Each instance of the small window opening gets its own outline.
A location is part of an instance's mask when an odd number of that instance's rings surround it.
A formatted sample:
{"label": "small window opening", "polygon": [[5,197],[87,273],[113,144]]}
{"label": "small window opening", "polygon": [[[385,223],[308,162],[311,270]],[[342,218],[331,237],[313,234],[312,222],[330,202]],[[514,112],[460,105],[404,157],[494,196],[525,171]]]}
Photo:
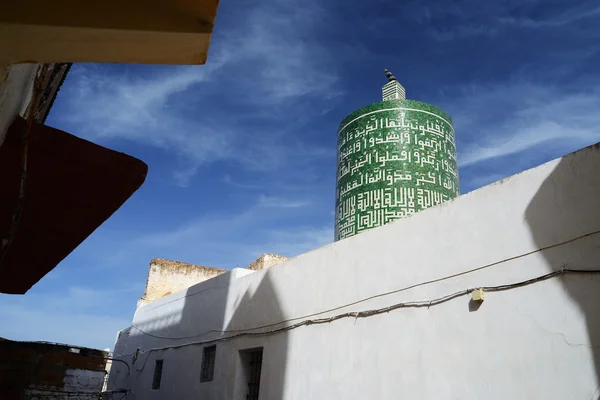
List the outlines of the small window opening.
{"label": "small window opening", "polygon": [[163,360],[156,360],[155,365],[153,380],[152,387],[153,390],[158,390],[160,387],[162,375],[163,364]]}
{"label": "small window opening", "polygon": [[216,354],[216,346],[215,345],[211,346],[203,348],[203,354],[201,370],[201,376],[200,378],[201,382],[207,382],[213,380],[214,373],[214,369]]}

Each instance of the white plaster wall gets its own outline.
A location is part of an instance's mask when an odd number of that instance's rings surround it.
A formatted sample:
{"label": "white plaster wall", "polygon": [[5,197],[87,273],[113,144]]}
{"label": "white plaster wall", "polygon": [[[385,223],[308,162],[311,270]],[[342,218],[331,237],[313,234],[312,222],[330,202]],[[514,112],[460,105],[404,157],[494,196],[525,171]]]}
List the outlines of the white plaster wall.
{"label": "white plaster wall", "polygon": [[[321,325],[309,325],[278,334],[218,341],[214,381],[200,384],[201,343],[262,325],[297,318],[338,308],[311,318],[385,307],[396,303],[434,299],[468,288],[507,284],[534,278],[562,268],[600,269],[600,234],[590,234],[600,230],[600,146],[596,145],[401,220],[318,249],[266,270],[254,272],[235,270],[137,309],[132,326],[120,332],[114,354],[132,364],[130,374],[123,365],[113,364],[110,380],[117,387],[130,389],[132,399],[241,399],[238,350],[262,346],[264,350],[260,399],[271,399],[599,399],[600,353],[600,277],[591,275],[565,276],[502,292],[489,292],[478,310],[470,309],[468,296],[430,307],[405,308],[366,318],[347,318]],[[457,274],[492,264],[485,268],[344,307],[368,297]],[[160,391],[151,389],[155,359],[165,359]],[[136,349],[141,349],[136,360],[132,359]]]}
{"label": "white plaster wall", "polygon": [[28,105],[31,98],[35,76],[39,64],[17,64],[10,67],[6,76],[0,77],[0,146],[3,143],[7,130],[17,115],[23,115]]}

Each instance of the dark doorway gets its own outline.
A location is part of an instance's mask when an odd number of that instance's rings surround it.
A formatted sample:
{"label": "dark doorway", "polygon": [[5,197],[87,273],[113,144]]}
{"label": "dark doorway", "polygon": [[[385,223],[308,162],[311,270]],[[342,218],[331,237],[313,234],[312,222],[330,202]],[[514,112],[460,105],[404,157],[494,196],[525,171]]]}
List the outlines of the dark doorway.
{"label": "dark doorway", "polygon": [[243,381],[245,385],[245,400],[259,400],[260,382],[262,368],[263,348],[253,348],[255,349],[244,350],[240,351],[241,370]]}

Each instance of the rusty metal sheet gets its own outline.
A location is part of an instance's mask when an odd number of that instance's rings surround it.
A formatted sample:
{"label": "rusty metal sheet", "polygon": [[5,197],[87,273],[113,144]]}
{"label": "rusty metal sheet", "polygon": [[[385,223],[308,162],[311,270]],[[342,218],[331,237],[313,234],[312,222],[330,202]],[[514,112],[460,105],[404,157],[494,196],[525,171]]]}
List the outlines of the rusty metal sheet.
{"label": "rusty metal sheet", "polygon": [[[57,129],[34,123],[29,142],[26,190],[20,220],[12,241],[0,264],[0,293],[23,294],[57,265],[118,209],[144,182],[147,172],[147,165],[138,159],[103,147]],[[19,118],[10,126],[5,142],[0,148],[0,237],[4,239],[9,235],[12,219],[18,204],[23,148],[23,138],[27,125],[25,119]]]}

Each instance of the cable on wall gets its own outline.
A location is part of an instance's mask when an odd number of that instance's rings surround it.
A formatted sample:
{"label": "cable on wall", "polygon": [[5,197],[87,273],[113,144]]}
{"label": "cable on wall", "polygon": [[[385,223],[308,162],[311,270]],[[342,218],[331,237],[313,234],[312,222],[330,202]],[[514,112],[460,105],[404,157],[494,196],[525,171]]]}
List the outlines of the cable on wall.
{"label": "cable on wall", "polygon": [[[577,275],[590,274],[595,275],[600,273],[600,269],[590,270],[564,268],[553,272],[530,279],[510,284],[506,284],[497,286],[482,286],[463,290],[434,299],[426,301],[418,301],[399,303],[390,306],[377,309],[354,312],[349,312],[325,318],[305,320],[292,325],[262,332],[250,332],[246,331],[223,337],[209,340],[197,341],[158,348],[153,348],[143,352],[148,354],[143,363],[140,369],[135,368],[138,372],[144,369],[150,353],[154,351],[179,348],[194,345],[202,345],[206,344],[226,341],[245,336],[266,336],[288,331],[304,326],[324,324],[347,318],[365,318],[386,313],[403,308],[427,308],[444,303],[462,296],[469,295],[473,290],[480,289],[489,292],[499,292],[518,288],[547,280],[556,277],[569,274],[579,274]],[[148,336],[157,337],[136,327],[135,328]]]}
{"label": "cable on wall", "polygon": [[165,336],[157,335],[146,332],[138,326],[132,324],[131,327],[146,335],[159,339],[177,340],[197,338],[208,333],[234,333],[245,332],[263,329],[295,321],[302,320],[335,311],[374,299],[409,290],[414,288],[428,285],[451,279],[485,269],[489,268],[553,248],[568,244],[581,239],[599,234],[600,229],[562,242],[547,246],[481,266],[458,273],[414,284],[394,290],[371,296],[346,304],[337,307],[298,317],[288,319],[269,324],[243,329],[235,329],[225,330],[211,329],[205,332],[197,334],[184,336]]}
{"label": "cable on wall", "polygon": [[117,359],[112,357],[108,357],[107,359],[116,362],[120,362],[126,365],[128,371],[128,375],[130,372],[130,368],[129,364],[125,361],[120,359]]}

